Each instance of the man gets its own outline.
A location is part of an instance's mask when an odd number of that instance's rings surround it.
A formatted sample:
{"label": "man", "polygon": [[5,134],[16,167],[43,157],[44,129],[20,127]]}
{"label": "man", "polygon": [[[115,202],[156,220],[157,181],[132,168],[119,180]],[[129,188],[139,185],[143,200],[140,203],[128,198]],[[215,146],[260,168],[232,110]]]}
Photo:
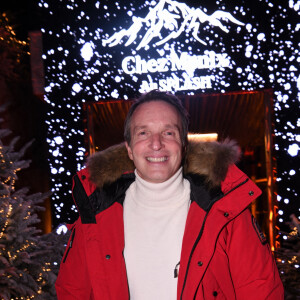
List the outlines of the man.
{"label": "man", "polygon": [[118,145],[96,154],[89,159],[86,169],[82,170],[74,177],[73,196],[81,217],[73,224],[71,236],[61,266],[56,285],[58,300],[109,299],[121,300],[126,299],[141,300],[243,299],[283,299],[283,287],[269,247],[247,207],[260,193],[258,187],[234,165],[239,155],[238,147],[233,142],[215,143],[187,142],[188,121],[186,112],[175,96],[157,91],[152,91],[144,95],[132,105],[125,122],[125,144]]}

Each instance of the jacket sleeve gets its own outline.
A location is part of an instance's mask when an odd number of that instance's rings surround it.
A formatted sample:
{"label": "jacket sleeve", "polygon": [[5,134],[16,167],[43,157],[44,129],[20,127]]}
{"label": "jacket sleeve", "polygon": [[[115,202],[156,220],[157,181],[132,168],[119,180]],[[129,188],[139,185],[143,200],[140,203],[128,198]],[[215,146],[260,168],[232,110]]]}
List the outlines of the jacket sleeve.
{"label": "jacket sleeve", "polygon": [[251,300],[255,299],[258,300],[284,300],[284,292],[283,287],[275,261],[268,245],[255,220],[248,209],[243,212],[232,222],[228,226],[227,252],[229,260],[230,270],[236,294],[236,299]]}
{"label": "jacket sleeve", "polygon": [[72,194],[73,194],[74,201],[80,214],[80,218],[74,223],[68,244],[61,262],[58,276],[55,284],[58,300],[80,300],[85,299],[89,300],[93,298],[92,293],[92,289],[86,262],[85,239],[86,238],[83,231],[83,224],[95,223],[95,217],[88,197],[95,189],[95,185],[88,180],[88,173],[87,169],[83,169],[76,174],[73,178]]}
{"label": "jacket sleeve", "polygon": [[84,248],[82,229],[82,225],[80,219],[75,222],[72,230],[65,252],[60,265],[60,269],[55,285],[58,300],[80,300],[85,299],[89,300],[92,299],[92,291],[86,264],[86,260]]}

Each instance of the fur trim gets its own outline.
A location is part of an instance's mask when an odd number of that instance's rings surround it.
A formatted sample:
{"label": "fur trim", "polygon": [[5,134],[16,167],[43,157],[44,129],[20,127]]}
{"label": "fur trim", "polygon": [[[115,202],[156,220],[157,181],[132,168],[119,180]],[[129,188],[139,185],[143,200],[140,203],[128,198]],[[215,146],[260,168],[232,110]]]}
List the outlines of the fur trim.
{"label": "fur trim", "polygon": [[[184,173],[186,174],[190,173],[205,176],[208,183],[212,186],[218,186],[225,178],[229,166],[237,162],[240,155],[239,147],[235,141],[226,140],[222,143],[214,142],[200,142],[189,140],[187,148],[184,166]],[[93,155],[88,159],[87,166],[90,176],[90,180],[95,183],[99,187],[103,187],[104,184],[108,184],[113,182],[120,178],[123,173],[127,172],[131,172],[135,169],[133,162],[129,159],[126,148],[124,143],[115,145]]]}
{"label": "fur trim", "polygon": [[87,162],[87,166],[90,176],[90,180],[95,183],[97,187],[103,187],[104,184],[108,184],[113,182],[120,178],[123,173],[133,171],[135,168],[133,163],[128,156],[126,147],[125,146],[125,142],[117,145],[112,146],[100,152],[98,152],[89,157]]}
{"label": "fur trim", "polygon": [[218,186],[225,179],[227,172],[229,166],[235,163],[239,160],[240,156],[240,149],[236,142],[228,139],[225,139],[222,143],[216,142],[196,142],[190,139],[188,144],[184,167],[184,173],[186,174],[190,173],[205,176],[207,182],[212,186]]}

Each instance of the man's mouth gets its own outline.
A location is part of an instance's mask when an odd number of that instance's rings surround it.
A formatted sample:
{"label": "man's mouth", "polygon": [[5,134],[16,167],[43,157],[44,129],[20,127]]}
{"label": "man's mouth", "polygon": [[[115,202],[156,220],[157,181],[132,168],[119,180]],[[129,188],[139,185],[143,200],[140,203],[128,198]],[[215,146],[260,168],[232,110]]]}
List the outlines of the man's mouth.
{"label": "man's mouth", "polygon": [[152,162],[163,162],[168,160],[169,159],[165,156],[166,157],[146,157],[147,161]]}

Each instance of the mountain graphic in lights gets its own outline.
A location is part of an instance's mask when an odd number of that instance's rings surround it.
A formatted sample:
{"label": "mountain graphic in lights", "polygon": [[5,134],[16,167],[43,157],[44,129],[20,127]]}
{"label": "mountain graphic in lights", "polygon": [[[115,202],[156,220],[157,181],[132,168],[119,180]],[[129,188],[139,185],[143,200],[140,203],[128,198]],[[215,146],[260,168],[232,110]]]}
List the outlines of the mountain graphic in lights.
{"label": "mountain graphic in lights", "polygon": [[104,46],[108,45],[110,47],[120,44],[123,38],[127,36],[127,40],[125,46],[131,45],[134,41],[138,39],[138,35],[142,29],[146,31],[136,49],[146,48],[154,38],[158,38],[160,40],[154,44],[158,46],[170,41],[170,40],[178,38],[183,32],[189,33],[199,42],[207,46],[207,43],[199,37],[200,25],[207,22],[211,25],[219,28],[226,33],[230,31],[224,23],[230,21],[235,24],[240,25],[245,25],[227,12],[219,10],[208,16],[204,11],[199,8],[188,7],[186,4],[171,0],[160,0],[158,4],[154,7],[149,9],[149,13],[144,18],[133,16],[132,18],[133,24],[127,29],[122,29],[118,32],[115,33],[110,37],[102,42]]}

